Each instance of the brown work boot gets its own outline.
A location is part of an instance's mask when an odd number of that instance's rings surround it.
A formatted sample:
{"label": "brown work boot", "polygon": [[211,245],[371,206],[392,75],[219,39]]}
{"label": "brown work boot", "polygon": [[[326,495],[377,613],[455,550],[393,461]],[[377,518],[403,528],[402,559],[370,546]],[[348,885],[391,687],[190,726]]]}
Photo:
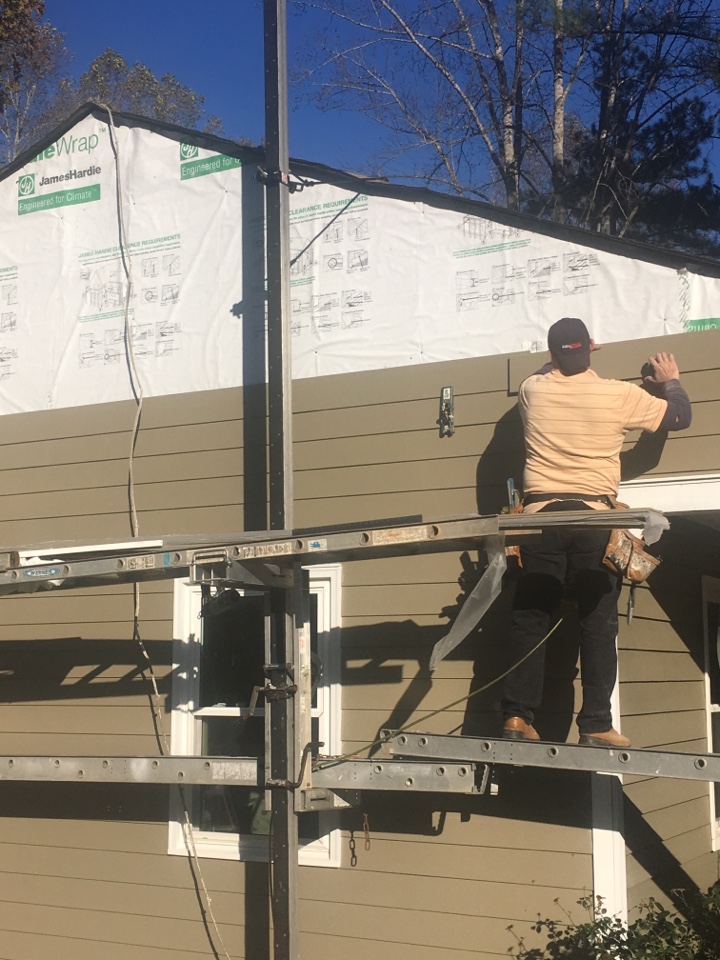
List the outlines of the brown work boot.
{"label": "brown work boot", "polygon": [[502,737],[506,739],[539,741],[540,737],[532,725],[528,723],[520,717],[510,717],[504,721]]}
{"label": "brown work boot", "polygon": [[579,741],[580,745],[600,746],[607,747],[626,748],[631,746],[631,741],[613,728],[603,732],[588,734],[580,734]]}

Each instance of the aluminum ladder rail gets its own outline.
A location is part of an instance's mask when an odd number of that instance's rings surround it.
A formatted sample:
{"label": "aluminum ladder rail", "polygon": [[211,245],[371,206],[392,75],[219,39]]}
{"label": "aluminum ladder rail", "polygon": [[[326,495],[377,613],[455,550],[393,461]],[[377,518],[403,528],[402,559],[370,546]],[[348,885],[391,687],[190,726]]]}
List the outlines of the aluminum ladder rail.
{"label": "aluminum ladder rail", "polygon": [[443,761],[511,765],[612,774],[628,774],[716,782],[720,782],[720,754],[698,754],[630,748],[622,749],[559,743],[453,736],[383,730],[382,735],[384,752],[392,758],[424,760],[435,763]]}
{"label": "aluminum ladder rail", "polygon": [[223,566],[228,584],[266,587],[287,586],[287,575],[294,564],[307,565],[434,553],[483,549],[491,540],[512,546],[539,535],[542,528],[557,527],[637,528],[661,530],[669,526],[662,513],[650,508],[609,511],[569,511],[560,513],[516,515],[472,515],[426,520],[419,517],[371,521],[366,523],[313,530],[245,532],[189,535],[167,535],[148,540],[117,542],[72,541],[16,546],[0,545],[0,595],[46,589],[64,589],[188,577],[200,583],[211,568],[216,580]]}

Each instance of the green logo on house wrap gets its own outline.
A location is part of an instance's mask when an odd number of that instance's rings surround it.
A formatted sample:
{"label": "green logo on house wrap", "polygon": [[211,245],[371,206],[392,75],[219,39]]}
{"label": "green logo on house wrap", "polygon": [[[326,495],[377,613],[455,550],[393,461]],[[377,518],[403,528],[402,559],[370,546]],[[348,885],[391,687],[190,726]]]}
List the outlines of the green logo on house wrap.
{"label": "green logo on house wrap", "polygon": [[101,191],[99,183],[85,187],[65,190],[30,197],[18,200],[18,214],[23,215],[65,206],[77,205],[100,200],[101,196]]}
{"label": "green logo on house wrap", "polygon": [[23,197],[32,196],[35,192],[35,174],[24,174],[18,178],[18,196]]}
{"label": "green logo on house wrap", "polygon": [[720,329],[720,318],[702,318],[688,321],[685,328],[689,332],[698,332],[708,330]]}
{"label": "green logo on house wrap", "polygon": [[221,172],[242,166],[242,162],[238,159],[222,154],[214,154],[203,158],[199,157],[199,149],[196,145],[180,143],[180,179],[183,181]]}

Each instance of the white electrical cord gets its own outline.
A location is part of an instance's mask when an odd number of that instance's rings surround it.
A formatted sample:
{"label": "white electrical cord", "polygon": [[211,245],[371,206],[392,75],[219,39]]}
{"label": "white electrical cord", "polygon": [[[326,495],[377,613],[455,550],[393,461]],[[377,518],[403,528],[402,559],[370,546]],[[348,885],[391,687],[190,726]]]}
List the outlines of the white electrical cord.
{"label": "white electrical cord", "polygon": [[133,537],[138,537],[139,525],[135,500],[134,465],[135,449],[140,427],[144,396],[141,380],[138,373],[130,319],[130,299],[133,291],[132,276],[132,264],[127,235],[123,206],[122,182],[119,159],[119,145],[111,107],[103,103],[97,103],[108,113],[110,138],[115,160],[117,204],[121,260],[125,274],[125,287],[123,333],[131,388],[136,401],[136,413],[132,431],[128,464],[128,489],[131,531]]}
{"label": "white electrical cord", "polygon": [[[126,279],[123,333],[131,388],[136,401],[136,412],[132,430],[128,464],[128,499],[132,537],[139,537],[139,524],[135,496],[134,462],[136,445],[140,427],[144,397],[142,384],[137,368],[130,317],[130,299],[133,291],[132,278],[132,265],[123,208],[122,180],[120,170],[118,140],[112,110],[106,103],[97,102],[99,106],[108,113],[110,138],[115,160],[117,204],[121,258]],[[153,664],[139,631],[140,608],[140,586],[138,582],[133,582],[133,637],[137,641],[147,665],[147,670],[152,686],[152,711],[157,740],[161,755],[171,754],[170,745],[164,725],[161,697]],[[227,960],[231,960],[218,926],[212,907],[212,900],[205,882],[193,836],[193,827],[183,787],[178,787],[183,814],[182,832],[186,848],[202,892],[205,909],[210,920],[218,942]]]}

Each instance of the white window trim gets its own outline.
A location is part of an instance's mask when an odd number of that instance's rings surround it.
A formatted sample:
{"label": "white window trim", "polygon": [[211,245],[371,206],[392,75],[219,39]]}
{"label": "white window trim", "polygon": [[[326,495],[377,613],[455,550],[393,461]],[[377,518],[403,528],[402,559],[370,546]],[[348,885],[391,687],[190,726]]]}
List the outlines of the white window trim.
{"label": "white window trim", "polygon": [[[628,912],[626,849],[624,835],[623,780],[622,775],[594,773],[591,775],[592,847],[593,892],[595,898],[601,897],[607,913],[627,924]],[[620,685],[617,677],[611,698],[611,707],[614,727],[621,733]]]}
{"label": "white window trim", "polygon": [[635,480],[625,482],[620,485],[619,497],[621,501],[630,500],[633,507],[654,507],[667,513],[687,513],[720,510],[720,474],[705,474],[668,477],[650,477],[644,476]]}
{"label": "white window trim", "polygon": [[[720,605],[720,579],[708,576],[702,577],[703,630],[704,652],[705,661],[704,666],[705,678],[706,722],[708,750],[713,748],[712,714],[717,711],[717,705],[712,705],[709,669],[710,646],[709,627],[707,613],[707,603],[714,603]],[[710,819],[712,839],[712,851],[720,851],[720,811],[716,807],[714,783],[709,783]]]}
{"label": "white window trim", "polygon": [[[173,666],[171,732],[172,755],[192,755],[195,749],[194,730],[194,698],[197,694],[201,649],[199,630],[200,588],[185,581],[176,581],[174,586],[173,637]],[[323,664],[324,682],[318,686],[317,701],[322,714],[319,738],[325,743],[324,754],[337,755],[342,754],[340,685],[341,564],[328,564],[309,567],[310,589],[318,598],[318,651]],[[228,860],[263,861],[268,859],[268,839],[234,834],[204,832],[194,828],[192,839],[197,856]],[[331,812],[320,814],[325,833],[319,840],[300,846],[299,863],[308,865],[341,866],[341,831],[332,825],[337,816]],[[188,856],[188,848],[183,827],[184,815],[179,797],[173,791],[169,825],[168,854]]]}
{"label": "white window trim", "polygon": [[593,880],[594,898],[601,897],[608,914],[626,923],[628,919],[626,852],[624,837],[624,822],[622,777],[614,774],[592,773],[591,778]]}

